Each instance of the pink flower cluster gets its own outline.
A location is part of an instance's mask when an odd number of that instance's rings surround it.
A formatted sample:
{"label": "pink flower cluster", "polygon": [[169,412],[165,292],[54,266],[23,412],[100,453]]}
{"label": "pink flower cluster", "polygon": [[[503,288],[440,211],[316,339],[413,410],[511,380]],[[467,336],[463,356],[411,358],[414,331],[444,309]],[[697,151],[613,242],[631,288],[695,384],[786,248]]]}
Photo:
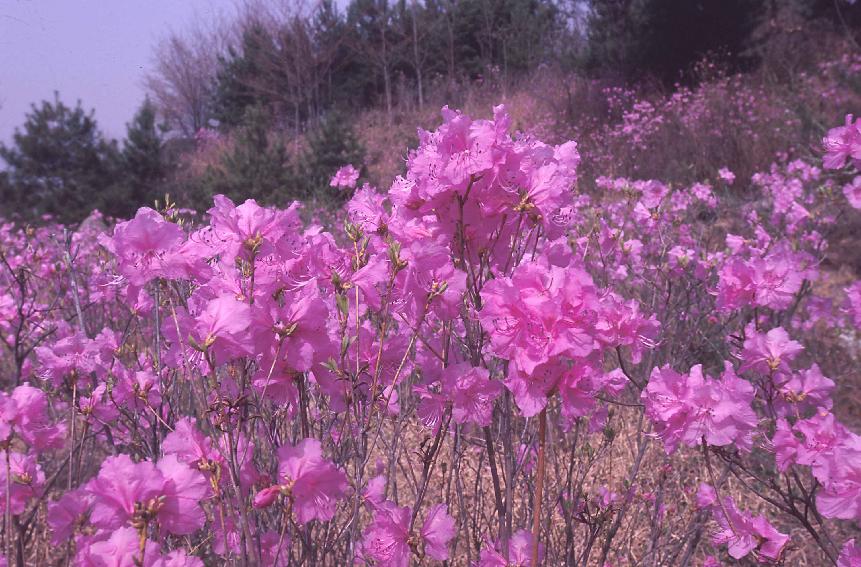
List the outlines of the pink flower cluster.
{"label": "pink flower cluster", "polygon": [[[497,106],[490,120],[444,108],[437,130],[422,131],[402,174],[386,193],[366,184],[352,192],[341,213],[343,228],[303,223],[300,204],[277,208],[218,197],[200,220],[169,204],[164,210],[141,208],[133,218],[110,225],[96,214],[72,234],[59,227],[0,226],[0,370],[10,378],[0,396],[0,506],[8,529],[3,548],[47,560],[32,538],[46,533],[51,561],[90,566],[198,567],[204,564],[352,564],[400,567],[452,560],[480,567],[565,563],[567,557],[624,565],[619,528],[643,521],[653,540],[651,563],[670,562],[688,548],[779,563],[805,540],[835,565],[857,565],[859,553],[852,540],[839,547],[821,530],[841,520],[861,522],[861,438],[839,419],[838,361],[850,356],[861,322],[861,283],[827,286],[832,276],[823,264],[847,171],[824,172],[810,162],[779,157],[771,169],[746,180],[722,166],[716,178],[683,185],[626,177],[599,177],[595,193],[578,190],[579,147],[573,141],[551,146],[524,134],[510,133],[511,117]],[[857,165],[857,122],[831,131],[826,139],[826,169]],[[655,105],[638,104],[623,116],[623,133],[641,143],[665,126]],[[683,510],[669,489],[708,476],[713,486],[703,486],[698,499],[701,510]],[[694,94],[668,102],[688,124],[699,123]],[[750,491],[751,501],[718,496],[730,474]],[[649,445],[658,440],[667,456],[660,470],[642,470]],[[347,165],[332,177],[332,186],[356,188],[359,172]],[[745,187],[753,196],[743,207],[721,195]],[[691,526],[709,524],[711,543],[700,543]]]}

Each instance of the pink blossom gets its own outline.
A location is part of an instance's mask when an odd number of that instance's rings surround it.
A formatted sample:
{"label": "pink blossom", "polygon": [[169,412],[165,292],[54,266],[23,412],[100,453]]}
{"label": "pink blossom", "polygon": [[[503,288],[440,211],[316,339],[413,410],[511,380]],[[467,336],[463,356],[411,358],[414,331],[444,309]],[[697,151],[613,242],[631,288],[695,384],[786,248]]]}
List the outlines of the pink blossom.
{"label": "pink blossom", "polygon": [[57,448],[62,446],[65,441],[66,433],[65,423],[53,423],[49,412],[47,395],[41,390],[33,387],[28,384],[24,384],[15,388],[10,395],[0,392],[0,440],[8,441],[12,435],[16,435],[30,446],[39,451],[49,448]]}
{"label": "pink blossom", "polygon": [[840,552],[837,562],[837,567],[861,567],[861,547],[855,545],[855,539],[850,539],[845,543]]}
{"label": "pink blossom", "polygon": [[385,475],[380,474],[369,480],[365,489],[362,494],[365,504],[372,510],[377,509],[385,500],[385,491],[387,479]]}
{"label": "pink blossom", "polygon": [[77,529],[87,519],[92,499],[81,489],[66,492],[55,502],[49,503],[48,508],[47,521],[52,533],[52,543],[59,544],[69,540],[75,533]]}
{"label": "pink blossom", "polygon": [[720,529],[713,537],[714,544],[727,544],[729,555],[738,560],[752,552],[762,560],[778,561],[786,545],[789,541],[789,536],[780,532],[762,515],[754,516],[737,509],[733,500],[728,496],[723,499],[723,506],[712,505],[712,514]]}
{"label": "pink blossom", "polygon": [[121,367],[118,371],[118,379],[112,391],[112,396],[115,402],[120,406],[139,411],[145,411],[147,407],[152,408],[158,408],[161,403],[160,383],[157,376],[148,370],[132,372]]}
{"label": "pink blossom", "polygon": [[185,238],[183,230],[176,224],[166,221],[163,216],[153,209],[141,207],[132,220],[118,223],[114,230],[114,234],[112,240],[104,240],[103,244],[116,255],[119,272],[134,286],[140,287],[155,278],[162,277],[171,279],[188,277],[193,271],[188,258],[183,256],[179,250]]}
{"label": "pink blossom", "polygon": [[359,176],[359,171],[350,164],[340,167],[330,181],[330,186],[338,188],[355,188]]}
{"label": "pink blossom", "polygon": [[199,558],[188,554],[185,549],[176,549],[154,563],[152,567],[204,567],[203,561]]}
{"label": "pink blossom", "polygon": [[98,476],[88,483],[86,489],[93,500],[93,505],[90,520],[94,526],[106,529],[114,529],[134,522],[147,522],[155,520],[167,531],[179,535],[189,535],[205,524],[205,516],[199,504],[208,494],[208,483],[201,473],[190,468],[171,455],[165,456],[156,465],[148,461],[134,463],[127,455],[121,454],[114,457],[109,457],[103,462]]}
{"label": "pink blossom", "polygon": [[528,375],[539,365],[548,362],[551,357],[562,354],[578,358],[591,354],[598,346],[592,331],[597,298],[591,276],[575,268],[562,269],[555,267],[548,268],[538,263],[527,263],[518,267],[510,278],[500,278],[487,283],[482,291],[484,306],[478,317],[489,335],[494,353],[513,362],[518,369]]}
{"label": "pink blossom", "polygon": [[251,324],[251,311],[248,304],[238,300],[234,295],[223,294],[208,301],[205,308],[198,316],[195,323],[195,340],[197,347],[203,350],[212,349],[219,361],[251,353],[251,343],[248,331]]}
{"label": "pink blossom", "polygon": [[79,550],[76,559],[76,564],[88,567],[156,567],[160,557],[158,544],[150,540],[144,540],[143,546],[144,554],[141,558],[141,539],[137,530],[131,527],[123,527],[113,531],[107,539],[93,542]]}
{"label": "pink blossom", "polygon": [[232,262],[237,256],[248,260],[272,253],[284,238],[299,232],[301,224],[295,204],[286,209],[278,209],[260,206],[255,200],[249,199],[237,207],[229,198],[217,194],[214,199],[214,205],[208,212],[211,217],[210,237],[215,250],[221,253],[226,261]]}
{"label": "pink blossom", "polygon": [[408,567],[412,552],[421,557],[425,555],[437,560],[442,561],[449,559],[448,543],[455,536],[455,522],[448,514],[446,506],[442,504],[433,505],[429,510],[418,536],[409,533],[411,510],[406,507],[399,507],[392,502],[386,501],[376,508],[373,523],[365,530],[363,542],[363,552],[381,567]]}
{"label": "pink blossom", "polygon": [[426,555],[439,561],[444,561],[449,559],[448,543],[454,538],[456,532],[454,519],[447,512],[447,506],[444,504],[436,504],[429,509],[424,521],[420,532],[424,545],[424,551]]}
{"label": "pink blossom", "polygon": [[455,267],[451,260],[449,251],[444,247],[425,242],[414,242],[408,248],[401,251],[403,259],[408,262],[407,268],[398,274],[397,283],[401,290],[412,320],[417,321],[426,308],[444,319],[450,319],[458,315],[462,299],[466,286],[466,274]]}
{"label": "pink blossom", "polygon": [[713,380],[704,376],[700,365],[695,365],[688,375],[681,375],[668,366],[653,369],[648,385],[641,395],[647,414],[653,421],[657,435],[663,440],[667,452],[671,453],[681,444],[696,446],[704,440],[710,445],[723,446],[734,444],[741,449],[748,451],[752,448],[752,436],[757,424],[756,415],[751,407],[754,391],[751,384],[735,375],[728,364],[720,380]]}
{"label": "pink blossom", "polygon": [[321,443],[315,439],[303,439],[295,447],[283,446],[278,450],[279,464],[279,479],[285,492],[293,499],[293,509],[299,522],[303,524],[315,519],[326,521],[334,516],[338,501],[349,494],[350,488],[345,474],[328,461],[323,458]]}
{"label": "pink blossom", "polygon": [[831,393],[835,386],[834,382],[823,375],[818,365],[814,364],[808,369],[795,373],[785,382],[779,388],[782,398],[781,408],[794,406],[800,409],[816,409],[830,410],[832,406]]}
{"label": "pink blossom", "polygon": [[67,380],[75,381],[79,378],[93,372],[102,373],[104,369],[102,354],[98,344],[85,336],[83,332],[76,332],[60,340],[49,346],[40,346],[35,349],[41,365],[41,374],[51,382],[55,387],[59,387]]}
{"label": "pink blossom", "polygon": [[473,367],[465,362],[447,367],[442,376],[443,392],[453,404],[452,419],[457,423],[465,423],[470,422],[480,426],[487,426],[491,425],[494,400],[501,394],[502,386],[500,382],[488,379],[489,373],[486,369]]}
{"label": "pink blossom", "polygon": [[823,159],[823,164],[826,169],[839,169],[845,166],[846,161],[851,159],[856,165],[861,159],[861,120],[853,121],[853,117],[850,113],[846,117],[844,126],[832,128],[822,140],[825,151],[825,155]]}
{"label": "pink blossom", "polygon": [[791,372],[790,362],[803,350],[803,346],[799,343],[790,339],[786,330],[781,327],[777,327],[765,333],[753,332],[750,337],[745,340],[742,355],[743,364],[741,370],[753,370],[766,375],[776,371],[787,373]]}
{"label": "pink blossom", "polygon": [[735,179],[735,174],[726,167],[723,167],[718,170],[718,176],[729,185],[732,185]]}
{"label": "pink blossom", "polygon": [[[477,567],[533,567],[532,556],[534,545],[534,539],[532,533],[526,530],[521,529],[513,534],[508,543],[508,561],[497,549],[485,547],[481,550]],[[539,543],[539,563],[543,561],[544,553],[544,545]]]}
{"label": "pink blossom", "polygon": [[[843,187],[843,193],[850,205],[851,206],[856,209],[861,209],[861,175],[854,177],[852,181]],[[858,147],[861,147],[860,143]]]}
{"label": "pink blossom", "polygon": [[[288,368],[300,372],[311,371],[315,364],[326,361],[335,351],[326,324],[329,311],[316,285],[307,285],[293,292],[287,291],[283,292],[283,304],[274,303],[255,309],[252,317],[255,351],[274,355],[277,350]],[[263,365],[268,370],[272,363]]]}
{"label": "pink blossom", "polygon": [[771,440],[771,444],[775,454],[777,467],[780,472],[784,472],[788,469],[790,465],[794,464],[797,458],[798,449],[800,444],[791,427],[785,419],[781,418],[777,422],[775,433]]}
{"label": "pink blossom", "polygon": [[[42,494],[45,484],[45,475],[34,454],[24,454],[6,449],[0,453],[0,512],[5,511],[9,499],[9,510],[12,515],[19,515],[23,513],[32,499]],[[8,475],[6,461],[8,460]]]}
{"label": "pink blossom", "polygon": [[167,455],[158,461],[157,467],[165,480],[161,492],[163,504],[158,513],[158,521],[161,527],[171,533],[178,535],[188,535],[193,533],[203,526],[205,522],[205,516],[200,504],[209,494],[209,485],[201,473],[192,469],[172,455]]}
{"label": "pink blossom", "polygon": [[408,531],[411,512],[408,507],[399,507],[391,502],[385,501],[377,508],[374,514],[373,521],[364,533],[363,542],[363,551],[365,555],[372,559],[381,567],[408,567],[411,553],[411,539]]}

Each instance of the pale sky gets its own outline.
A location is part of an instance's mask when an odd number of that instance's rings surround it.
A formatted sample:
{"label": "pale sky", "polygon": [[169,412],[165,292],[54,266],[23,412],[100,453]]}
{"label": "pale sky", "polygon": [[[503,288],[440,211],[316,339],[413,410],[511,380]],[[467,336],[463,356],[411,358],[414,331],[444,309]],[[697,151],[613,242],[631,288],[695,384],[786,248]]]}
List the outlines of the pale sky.
{"label": "pale sky", "polygon": [[143,75],[151,66],[155,45],[170,31],[183,31],[198,21],[208,22],[234,14],[235,0],[0,0],[0,142],[10,142],[14,128],[22,124],[31,103],[53,98],[53,91],[59,91],[62,102],[72,107],[79,98],[86,110],[94,109],[99,126],[109,137],[120,139],[125,135],[125,127],[144,98]]}

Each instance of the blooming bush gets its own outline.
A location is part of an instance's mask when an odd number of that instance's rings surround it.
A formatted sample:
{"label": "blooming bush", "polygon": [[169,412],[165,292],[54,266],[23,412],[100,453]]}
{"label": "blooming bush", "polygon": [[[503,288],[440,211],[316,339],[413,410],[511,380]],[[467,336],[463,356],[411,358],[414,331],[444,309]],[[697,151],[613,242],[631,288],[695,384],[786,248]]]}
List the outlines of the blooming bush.
{"label": "blooming bush", "polygon": [[[5,462],[0,471],[6,563],[147,566],[348,564],[398,566],[446,561],[460,565],[715,565],[727,557],[777,563],[802,552],[825,564],[859,565],[859,551],[846,535],[861,519],[861,439],[833,413],[839,343],[830,336],[856,339],[861,313],[861,282],[835,293],[823,262],[830,232],[857,186],[861,138],[852,120],[825,138],[825,172],[812,162],[783,160],[751,179],[751,199],[742,210],[721,200],[725,188],[705,181],[679,187],[652,180],[601,177],[593,195],[577,191],[580,156],[576,142],[550,146],[528,135],[512,135],[506,110],[497,106],[490,120],[476,120],[445,107],[439,129],[419,132],[419,144],[386,194],[357,184],[358,170],[345,165],[331,182],[351,194],[339,228],[303,224],[297,203],[283,210],[217,197],[203,222],[170,204],[108,227],[97,215],[74,232],[49,223],[41,228],[1,226],[0,327],[7,392],[0,399],[0,428]],[[725,185],[743,182],[724,166],[715,175]]]}

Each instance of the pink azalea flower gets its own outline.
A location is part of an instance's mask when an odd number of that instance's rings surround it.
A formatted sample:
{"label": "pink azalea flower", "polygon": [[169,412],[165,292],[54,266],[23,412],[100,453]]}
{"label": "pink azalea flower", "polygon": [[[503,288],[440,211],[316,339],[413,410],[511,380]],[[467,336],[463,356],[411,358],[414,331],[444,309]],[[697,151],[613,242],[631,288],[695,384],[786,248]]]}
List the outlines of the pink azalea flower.
{"label": "pink azalea flower", "polygon": [[594,284],[588,274],[575,268],[562,269],[554,267],[548,268],[536,263],[527,263],[518,267],[510,278],[499,278],[487,283],[482,291],[483,308],[479,314],[479,320],[489,335],[494,354],[512,361],[517,369],[528,375],[552,357],[563,353],[574,358],[584,357],[592,353],[598,346],[592,333],[594,312],[597,300]]}
{"label": "pink azalea flower", "polygon": [[855,546],[855,539],[850,539],[843,546],[837,561],[837,567],[861,567],[861,546]]}
{"label": "pink azalea flower", "polygon": [[421,537],[424,543],[424,551],[426,555],[439,561],[445,561],[449,559],[448,543],[453,539],[456,533],[455,522],[453,518],[447,514],[447,506],[444,504],[436,504],[429,509],[426,516],[420,532]]}
{"label": "pink azalea flower", "polygon": [[121,367],[117,371],[117,381],[112,391],[112,396],[117,405],[131,410],[146,411],[146,408],[158,408],[161,403],[160,383],[157,376],[148,370],[133,372]]}
{"label": "pink azalea flower", "polygon": [[355,192],[347,206],[348,214],[350,221],[358,226],[367,234],[385,235],[388,230],[391,214],[385,209],[386,196],[378,192],[367,184]]}
{"label": "pink azalea flower", "polygon": [[375,511],[372,524],[365,530],[363,540],[363,551],[365,555],[372,559],[381,567],[408,567],[411,553],[411,542],[414,546],[416,542],[412,541],[408,532],[411,510],[406,507],[400,507],[389,501],[385,501]]}
{"label": "pink azalea flower", "polygon": [[851,206],[856,209],[861,209],[861,175],[854,177],[852,181],[843,187],[843,191],[844,195]]}
{"label": "pink azalea flower", "polygon": [[704,483],[700,483],[696,495],[696,504],[699,509],[707,509],[714,505],[717,501],[717,494],[715,490],[711,485]]}
{"label": "pink azalea flower", "polygon": [[751,370],[767,375],[773,372],[780,371],[786,373],[791,373],[790,362],[803,350],[803,346],[799,343],[790,339],[786,330],[781,327],[777,327],[764,334],[754,332],[745,340],[742,355],[743,364],[740,371]]}
{"label": "pink azalea flower", "polygon": [[780,472],[785,472],[790,466],[796,462],[798,449],[800,444],[793,432],[791,427],[785,419],[781,418],[777,422],[775,433],[771,440],[771,444],[775,454],[777,467]]}
{"label": "pink azalea flower", "polygon": [[211,218],[211,235],[215,249],[221,253],[226,261],[233,262],[236,257],[247,259],[272,253],[276,245],[286,236],[298,233],[302,227],[295,203],[286,209],[278,209],[260,206],[255,200],[250,199],[238,206],[228,198],[222,195],[215,195],[214,205],[208,212]]}
{"label": "pink azalea flower", "polygon": [[720,380],[709,379],[704,376],[700,365],[695,365],[687,376],[677,373],[668,366],[654,369],[647,386],[641,395],[647,414],[653,421],[657,435],[663,440],[667,453],[673,453],[680,443],[693,447],[701,443],[704,438],[709,445],[722,446],[734,444],[741,449],[749,451],[752,447],[752,436],[757,424],[757,417],[751,406],[755,391],[751,384],[737,377],[728,364]]}
{"label": "pink azalea flower", "polygon": [[501,394],[503,384],[494,380],[489,380],[489,373],[486,369],[473,367],[467,363],[460,363],[448,367],[443,373],[442,381],[443,392],[452,403],[452,419],[457,423],[474,423],[480,426],[487,426],[491,425],[494,400]]}
{"label": "pink azalea flower", "polygon": [[755,301],[757,305],[779,309],[784,309],[790,305],[796,293],[800,290],[803,280],[807,276],[801,264],[801,258],[787,251],[783,248],[779,248],[763,258],[756,258],[752,260],[754,270],[751,280],[755,290]]}
{"label": "pink azalea flower", "polygon": [[459,314],[463,296],[466,286],[466,274],[461,270],[455,268],[447,248],[426,242],[416,242],[401,251],[401,258],[407,262],[408,266],[398,274],[396,281],[406,303],[412,320],[417,321],[426,308],[444,319],[451,319]]}
{"label": "pink azalea flower", "polygon": [[758,558],[777,562],[790,538],[776,529],[771,524],[764,516],[760,515],[755,517],[746,512],[738,510],[732,498],[726,496],[723,501],[723,507],[715,505],[711,507],[713,516],[721,529],[712,537],[715,544],[727,544],[729,555],[736,559],[740,559],[754,551]]}
{"label": "pink azalea flower", "polygon": [[345,474],[323,458],[321,443],[315,439],[303,439],[296,447],[284,446],[278,450],[279,462],[279,484],[260,493],[255,501],[257,507],[270,505],[274,502],[277,491],[287,494],[293,501],[293,509],[299,522],[303,524],[315,519],[328,522],[334,515],[338,501],[350,493],[350,486]]}
{"label": "pink azalea flower", "polygon": [[[325,362],[335,351],[326,325],[329,311],[316,285],[307,285],[293,292],[285,291],[283,295],[283,306],[273,303],[255,310],[252,316],[255,352],[274,353],[281,342],[280,356],[290,368],[298,372],[305,372],[313,369],[315,363]],[[268,370],[272,363],[262,365]]]}
{"label": "pink azalea flower", "polygon": [[654,315],[648,318],[640,312],[640,307],[637,301],[624,301],[611,292],[602,298],[597,311],[598,320],[594,323],[598,340],[610,347],[624,346],[628,348],[634,363],[639,363],[643,355],[647,350],[655,348],[660,330],[660,324]]}
{"label": "pink azalea flower", "polygon": [[861,517],[861,443],[856,435],[852,447],[841,447],[835,452],[834,459],[830,472],[831,476],[823,480],[824,489],[817,493],[816,502],[817,509],[824,517],[860,521]]}
{"label": "pink azalea flower", "polygon": [[845,166],[846,161],[850,159],[856,163],[861,162],[861,120],[853,121],[853,117],[850,113],[846,117],[844,126],[832,128],[822,140],[825,151],[823,164],[826,169],[839,169]]}
{"label": "pink azalea flower", "polygon": [[49,503],[48,508],[47,521],[52,533],[52,543],[59,544],[68,541],[75,533],[76,529],[87,519],[92,500],[85,491],[78,489],[64,493],[56,502]]}
{"label": "pink azalea flower", "polygon": [[[521,529],[513,534],[508,543],[508,561],[497,549],[485,547],[481,550],[477,567],[533,567],[532,556],[534,545],[534,539],[531,532]],[[539,543],[539,564],[543,561],[544,553],[544,545]]]}
{"label": "pink azalea flower", "polygon": [[182,417],[174,424],[174,431],[168,433],[162,444],[162,449],[165,455],[175,455],[179,460],[193,468],[207,468],[210,462],[224,463],[221,454],[213,449],[211,440],[200,432],[189,417]]}
{"label": "pink azalea flower", "polygon": [[723,167],[718,170],[718,176],[723,180],[729,185],[732,185],[735,179],[735,174],[726,167]]}
{"label": "pink azalea flower", "polygon": [[248,332],[252,322],[250,306],[246,303],[238,300],[231,294],[224,294],[210,300],[203,311],[197,316],[195,326],[195,341],[200,348],[206,350],[211,348],[220,362],[230,358],[252,353],[251,339]]}
{"label": "pink azalea flower", "polygon": [[359,171],[355,169],[351,164],[340,167],[330,181],[330,186],[338,188],[355,188],[359,176]]}
{"label": "pink azalea flower", "polygon": [[385,501],[376,509],[373,522],[364,533],[363,548],[364,554],[376,561],[378,567],[408,567],[411,554],[426,555],[436,560],[443,561],[449,559],[448,544],[455,534],[455,524],[453,519],[448,515],[446,505],[438,504],[430,508],[418,536],[409,533],[409,524],[412,511],[406,507],[400,507],[389,501]]}
{"label": "pink azalea flower", "polygon": [[653,209],[658,207],[663,199],[669,192],[669,188],[661,182],[654,180],[650,180],[640,184],[638,188],[641,190],[642,194],[641,203],[648,209]]}
{"label": "pink azalea flower", "polygon": [[[9,452],[7,457],[7,450],[0,453],[0,494],[0,512],[6,511],[8,496],[10,513],[15,516],[23,513],[32,499],[41,495],[44,489],[45,481],[45,475],[37,461],[35,455],[16,452]],[[8,457],[9,463],[9,473],[7,478],[7,467],[5,463]],[[9,490],[7,495],[7,482]]]}
{"label": "pink azalea flower", "polygon": [[158,544],[150,540],[145,541],[143,558],[140,551],[141,547],[140,537],[137,530],[131,527],[122,527],[113,531],[109,538],[91,543],[79,550],[76,559],[76,564],[88,567],[156,567],[157,563],[161,558]]}
{"label": "pink azalea flower", "polygon": [[104,368],[99,345],[86,337],[83,332],[77,332],[59,340],[50,346],[40,346],[35,349],[41,365],[41,375],[48,379],[54,387],[61,387],[66,379],[77,379],[93,372],[101,374]]}
{"label": "pink azalea flower", "polygon": [[834,382],[823,375],[818,365],[813,364],[809,369],[793,374],[790,379],[783,383],[779,388],[782,398],[780,408],[784,411],[788,411],[787,407],[796,407],[802,409],[815,409],[830,410],[833,404],[830,396],[835,386]]}
{"label": "pink azalea flower", "polygon": [[183,549],[179,549],[172,551],[166,556],[155,561],[152,567],[204,567],[204,563],[200,558],[190,555]]}
{"label": "pink azalea flower", "polygon": [[172,455],[164,456],[157,465],[147,461],[135,463],[125,454],[107,458],[103,463],[98,476],[87,484],[86,489],[93,500],[93,505],[90,520],[93,525],[106,529],[115,529],[133,522],[157,521],[166,531],[179,535],[190,535],[205,524],[205,516],[198,503],[208,496],[209,485],[201,473],[190,468]]}
{"label": "pink azalea flower", "polygon": [[64,444],[66,436],[66,427],[64,423],[53,424],[48,409],[48,398],[44,392],[25,383],[15,388],[10,395],[0,392],[0,440],[8,441],[13,434],[38,451],[49,448],[59,448]]}
{"label": "pink azalea flower", "polygon": [[158,521],[161,527],[170,533],[178,535],[188,535],[193,533],[203,526],[206,520],[205,515],[199,504],[207,498],[210,492],[209,484],[200,472],[192,469],[172,455],[165,455],[157,464],[158,469],[165,479],[161,492],[163,504],[158,513]]}
{"label": "pink azalea flower", "polygon": [[363,499],[367,507],[373,510],[377,509],[385,500],[385,490],[387,479],[385,475],[381,474],[369,480],[365,489],[362,494]]}
{"label": "pink azalea flower", "polygon": [[[527,374],[518,370],[516,366],[510,367],[508,378],[504,381],[504,385],[512,394],[519,409],[524,417],[531,417],[536,415],[548,404],[548,397],[557,385],[567,369],[563,361],[558,357],[549,362],[536,366],[531,374]],[[572,398],[565,398],[567,402]],[[570,403],[565,406],[571,408]]]}
{"label": "pink azalea flower", "polygon": [[417,410],[417,416],[424,426],[431,429],[436,433],[441,426],[447,402],[447,397],[443,395],[433,392],[422,386],[416,386],[412,389],[419,396],[420,400]]}
{"label": "pink azalea flower", "polygon": [[104,245],[116,255],[119,272],[135,287],[141,287],[148,282],[159,277],[172,279],[188,277],[191,272],[189,259],[183,256],[179,251],[185,237],[183,230],[177,225],[164,219],[161,214],[150,208],[144,207],[139,209],[132,220],[118,223],[114,230],[113,239],[103,241]]}

